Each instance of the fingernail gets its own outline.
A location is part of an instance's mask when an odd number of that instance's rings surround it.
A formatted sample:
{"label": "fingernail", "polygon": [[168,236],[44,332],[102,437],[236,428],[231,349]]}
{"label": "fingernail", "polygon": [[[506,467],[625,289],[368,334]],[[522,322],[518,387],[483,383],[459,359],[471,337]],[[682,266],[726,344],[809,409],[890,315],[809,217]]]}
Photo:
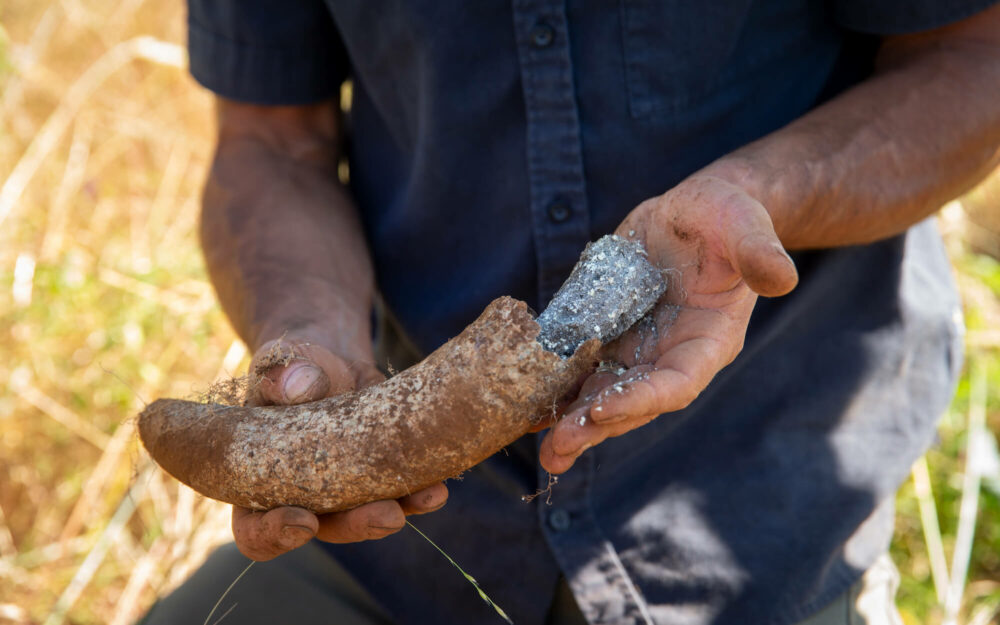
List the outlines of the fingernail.
{"label": "fingernail", "polygon": [[381,526],[372,524],[368,526],[368,538],[372,539],[376,539],[384,537],[399,531],[401,530],[403,526],[394,527],[392,526]]}
{"label": "fingernail", "polygon": [[314,537],[312,531],[308,528],[302,526],[288,525],[282,528],[281,532],[281,540],[282,544],[288,547],[294,547],[302,544]]}
{"label": "fingernail", "polygon": [[320,369],[310,364],[302,364],[290,372],[287,376],[282,390],[286,400],[291,403],[299,402],[308,399],[317,399],[322,395],[319,391],[321,380],[324,375]]}
{"label": "fingernail", "polygon": [[620,413],[616,414],[605,410],[603,404],[599,404],[592,407],[590,411],[590,417],[595,423],[604,424],[612,424],[623,420],[628,416]]}
{"label": "fingernail", "polygon": [[583,443],[579,448],[566,454],[559,454],[560,457],[565,458],[570,458],[574,460],[574,461],[587,450],[591,448],[594,445],[591,443]]}

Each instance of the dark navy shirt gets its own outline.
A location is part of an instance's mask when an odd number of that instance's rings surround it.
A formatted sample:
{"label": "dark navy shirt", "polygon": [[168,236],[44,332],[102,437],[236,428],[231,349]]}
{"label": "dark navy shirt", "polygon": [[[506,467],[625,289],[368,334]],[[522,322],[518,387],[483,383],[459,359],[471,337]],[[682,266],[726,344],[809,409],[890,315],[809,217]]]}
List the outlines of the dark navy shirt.
{"label": "dark navy shirt", "polygon": [[[496,296],[512,294],[540,310],[567,275],[586,242],[612,230],[630,209],[728,152],[782,126],[869,75],[880,35],[924,30],[963,18],[992,3],[986,0],[730,0],[726,2],[538,0],[327,0],[189,0],[191,69],[198,81],[226,98],[265,104],[298,104],[335,97],[344,79],[353,80],[353,105],[347,121],[351,188],[361,213],[383,297],[418,347],[426,353],[457,333]],[[566,577],[587,619],[593,624],[632,623],[780,625],[804,619],[846,590],[887,546],[893,529],[893,493],[933,436],[935,419],[946,406],[959,361],[960,318],[945,256],[933,224],[926,221],[902,235],[871,245],[796,254],[802,282],[790,296],[757,303],[743,352],[690,407],[587,451],[546,497],[524,504],[520,497],[548,484],[536,456],[538,437],[529,435],[452,483],[449,505],[414,521],[470,572],[519,625],[543,624],[560,574]],[[410,530],[380,541],[329,548],[399,623],[496,623],[499,619],[455,570]]]}

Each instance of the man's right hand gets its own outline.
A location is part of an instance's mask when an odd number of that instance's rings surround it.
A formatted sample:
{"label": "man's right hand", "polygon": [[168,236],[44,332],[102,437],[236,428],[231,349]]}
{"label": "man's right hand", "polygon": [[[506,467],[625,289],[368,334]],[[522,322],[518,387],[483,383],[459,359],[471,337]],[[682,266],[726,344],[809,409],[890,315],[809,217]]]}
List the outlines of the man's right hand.
{"label": "man's right hand", "polygon": [[[218,146],[203,198],[201,237],[207,268],[226,314],[246,344],[256,347],[251,373],[260,378],[248,403],[265,404],[298,404],[364,387],[384,379],[372,363],[370,314],[374,292],[374,276],[359,216],[348,191],[337,176],[342,144],[341,113],[337,100],[298,106],[262,106],[219,99],[218,104]],[[317,516],[302,508],[284,507],[266,511],[233,508],[233,532],[239,550],[254,560],[265,561],[301,546],[313,537],[329,542],[343,543],[382,538],[402,528],[407,514],[419,514],[440,508],[447,500],[447,489],[440,483],[399,500],[373,502],[345,512]],[[294,357],[275,360],[272,349],[284,332],[281,349]]]}
{"label": "man's right hand", "polygon": [[[441,483],[399,499],[373,502],[348,511],[318,515],[299,507],[283,507],[261,512],[234,505],[232,520],[234,538],[239,549],[246,556],[257,561],[269,560],[301,546],[313,538],[332,543],[347,543],[382,538],[403,529],[406,515],[428,513],[444,506],[448,496],[447,488]],[[304,403],[347,392],[382,381],[385,377],[369,362],[349,362],[316,344],[286,337],[264,343],[256,353],[250,367],[250,374],[257,378],[247,402],[254,405],[282,405]]]}

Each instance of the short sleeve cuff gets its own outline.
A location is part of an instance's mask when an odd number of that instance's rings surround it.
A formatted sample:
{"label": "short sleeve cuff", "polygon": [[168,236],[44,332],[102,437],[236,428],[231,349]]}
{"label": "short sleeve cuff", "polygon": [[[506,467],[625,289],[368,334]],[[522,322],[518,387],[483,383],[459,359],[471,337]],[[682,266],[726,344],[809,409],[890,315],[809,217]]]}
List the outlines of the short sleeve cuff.
{"label": "short sleeve cuff", "polygon": [[337,96],[341,85],[348,73],[348,62],[340,42],[333,38],[307,37],[296,43],[283,45],[242,43],[213,32],[189,19],[188,41],[191,73],[200,84],[224,98],[261,105],[293,105],[314,103]]}
{"label": "short sleeve cuff", "polygon": [[847,29],[863,33],[879,35],[894,35],[918,32],[938,28],[971,16],[995,4],[998,0],[907,0],[897,1],[875,0],[841,0],[835,4],[835,17],[838,23]]}

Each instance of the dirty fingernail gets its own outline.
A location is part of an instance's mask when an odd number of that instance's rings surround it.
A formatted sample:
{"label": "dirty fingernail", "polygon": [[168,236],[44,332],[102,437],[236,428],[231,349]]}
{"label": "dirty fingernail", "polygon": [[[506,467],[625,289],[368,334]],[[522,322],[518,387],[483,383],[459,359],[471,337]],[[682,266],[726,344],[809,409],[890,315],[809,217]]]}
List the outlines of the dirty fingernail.
{"label": "dirty fingernail", "polygon": [[320,369],[313,365],[303,364],[292,370],[287,376],[282,390],[286,400],[292,403],[299,402],[310,399],[318,399],[326,392],[321,387],[324,383],[328,384],[326,377]]}
{"label": "dirty fingernail", "polygon": [[309,528],[301,526],[287,525],[282,528],[281,533],[281,543],[285,546],[290,548],[299,546],[312,538],[313,534]]}
{"label": "dirty fingernail", "polygon": [[368,538],[377,539],[391,534],[397,532],[402,529],[402,526],[370,524],[368,527]]}
{"label": "dirty fingernail", "polygon": [[616,423],[625,419],[627,415],[606,410],[603,404],[599,404],[592,407],[590,411],[590,417],[595,423],[606,424]]}

